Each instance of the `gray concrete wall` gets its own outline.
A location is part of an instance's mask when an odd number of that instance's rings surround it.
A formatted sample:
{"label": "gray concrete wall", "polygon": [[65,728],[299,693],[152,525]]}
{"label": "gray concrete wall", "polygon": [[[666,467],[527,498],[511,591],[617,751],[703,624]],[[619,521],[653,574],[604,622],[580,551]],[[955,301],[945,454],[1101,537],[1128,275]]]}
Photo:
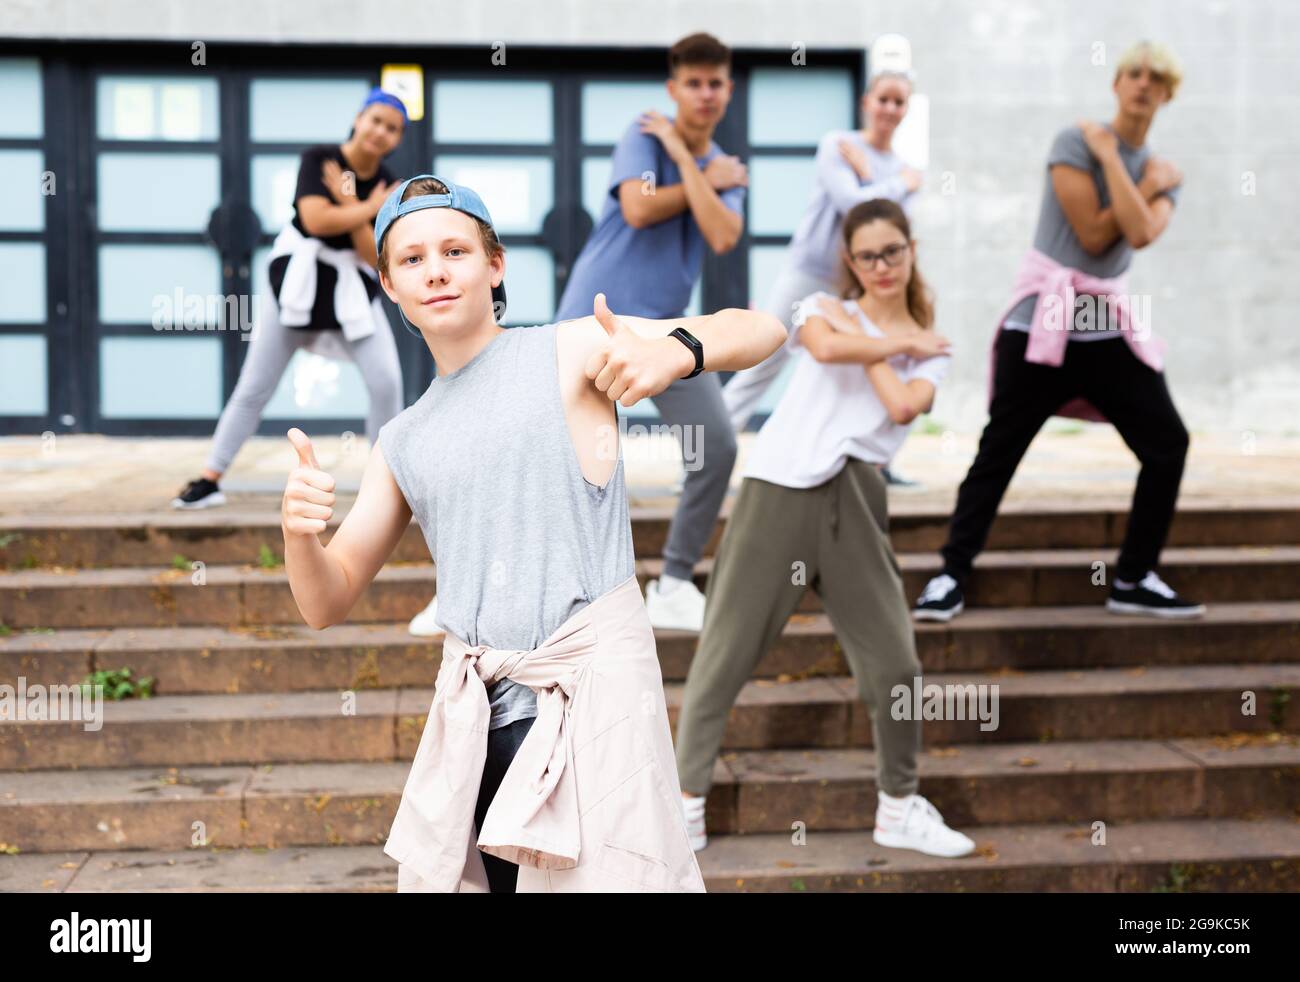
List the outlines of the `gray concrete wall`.
{"label": "gray concrete wall", "polygon": [[787,49],[795,42],[840,47],[895,30],[911,38],[919,88],[930,100],[930,156],[927,193],[916,220],[924,267],[938,295],[939,329],[958,343],[955,372],[934,409],[938,420],[964,431],[982,424],[988,345],[1019,256],[1030,241],[1044,174],[1043,159],[1054,131],[1079,117],[1110,118],[1113,65],[1123,48],[1140,36],[1171,44],[1185,62],[1186,80],[1177,100],[1161,112],[1149,139],[1154,149],[1176,161],[1186,174],[1181,201],[1167,234],[1134,261],[1132,289],[1151,296],[1152,321],[1171,346],[1167,368],[1178,405],[1194,429],[1300,431],[1300,199],[1291,180],[1300,162],[1300,5],[1286,0],[1058,0],[1044,3],[1027,0],[910,0],[889,5],[835,0],[804,2],[570,0],[408,4],[266,0],[166,3],[136,0],[0,0],[0,32],[3,36],[309,42],[483,44],[487,58],[490,43],[664,45],[693,30],[709,30],[733,45]]}

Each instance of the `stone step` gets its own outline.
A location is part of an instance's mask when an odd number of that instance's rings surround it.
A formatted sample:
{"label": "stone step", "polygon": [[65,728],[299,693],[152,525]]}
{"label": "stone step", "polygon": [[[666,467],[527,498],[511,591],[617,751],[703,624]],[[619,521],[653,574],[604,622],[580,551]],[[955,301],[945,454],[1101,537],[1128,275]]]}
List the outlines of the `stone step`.
{"label": "stone step", "polygon": [[[196,843],[223,848],[384,844],[410,765],[402,762],[57,770],[5,774],[0,799],[0,840],[27,853],[75,850],[183,850]],[[949,825],[961,829],[1007,823],[1116,822],[1197,817],[1213,819],[1291,815],[1300,804],[1300,737],[1271,733],[1264,736],[1153,741],[1101,741],[961,747],[923,754],[918,762],[922,793],[940,809]],[[873,756],[860,750],[742,751],[725,754],[717,763],[706,815],[710,836],[783,832],[800,822],[811,833],[872,828],[877,793]]]}
{"label": "stone step", "polygon": [[[177,555],[209,565],[255,563],[264,544],[278,554],[284,553],[277,498],[269,497],[266,508],[213,509],[194,512],[150,511],[104,515],[29,514],[0,517],[0,568],[150,566],[169,566]],[[1075,548],[1118,548],[1123,538],[1129,502],[1113,500],[1076,508],[1045,507],[1041,504],[1007,504],[991,528],[988,546],[992,550]],[[1243,503],[1197,500],[1181,505],[1172,525],[1168,545],[1175,547],[1300,544],[1300,498],[1279,497]],[[892,538],[896,552],[932,552],[941,547],[952,507],[910,501],[903,495],[893,495],[890,505]],[[673,510],[666,506],[634,506],[630,510],[636,556],[661,556]],[[429,553],[418,526],[412,525],[392,556],[394,561],[429,561]],[[728,497],[705,553],[714,554],[735,497]],[[343,519],[338,515],[330,531]]]}
{"label": "stone step", "polygon": [[1300,840],[1293,817],[1257,820],[1195,819],[1110,824],[1104,845],[1094,844],[1091,820],[1049,825],[1003,825],[977,829],[975,854],[955,860],[877,846],[866,831],[810,834],[804,844],[795,844],[789,831],[774,834],[718,836],[697,856],[710,892],[1147,892],[1295,892],[1300,889]]}
{"label": "stone step", "polygon": [[[18,718],[0,728],[0,770],[143,766],[184,766],[244,763],[412,760],[433,693],[427,688],[222,695],[178,695],[104,702],[100,719],[93,719],[90,706],[66,710],[60,720]],[[1300,665],[1236,665],[1015,673],[926,675],[925,686],[998,686],[997,721],[993,727],[987,688],[983,704],[959,702],[943,711],[952,718],[924,720],[925,746],[997,742],[1105,739],[1148,739],[1300,730],[1300,713],[1289,710],[1290,692],[1300,686]],[[817,677],[787,681],[751,680],[743,687],[728,718],[723,747],[733,749],[865,747],[872,744],[870,718],[851,677]],[[664,687],[672,726],[675,721],[683,684],[671,682]]]}
{"label": "stone step", "polygon": [[[26,677],[28,684],[63,684],[81,680],[89,671],[131,668],[134,677],[152,676],[159,694],[274,692],[429,685],[441,661],[442,635],[428,639],[412,637],[403,622],[341,624],[319,632],[300,623],[249,627],[193,627],[74,629],[35,633],[16,631],[0,641],[0,683]],[[1199,621],[1114,616],[1098,606],[972,609],[948,624],[917,623],[917,649],[926,672],[1017,670],[1175,665],[1300,662],[1300,600],[1268,603],[1215,603]],[[825,613],[802,613],[791,616],[780,638],[756,668],[755,678],[772,678],[784,675],[845,675],[849,670]],[[683,680],[698,645],[698,633],[662,629],[655,634],[664,679]]]}
{"label": "stone step", "polygon": [[[137,568],[0,571],[0,621],[11,628],[159,627],[209,624],[250,625],[293,623],[301,620],[283,568],[215,565],[198,571]],[[1022,607],[1103,604],[1108,587],[1093,584],[1093,564],[1111,560],[1091,550],[989,552],[980,557],[966,593],[969,607]],[[1293,600],[1300,598],[1300,546],[1167,549],[1160,566],[1165,579],[1183,594],[1210,603]],[[435,588],[435,570],[431,564],[391,564],[383,568],[349,614],[350,623],[407,620],[426,605]],[[941,567],[937,556],[906,554],[899,556],[906,596],[910,602]],[[662,559],[638,560],[637,574],[642,583],[660,574]],[[797,608],[804,613],[822,610],[821,599],[809,588]],[[696,566],[695,583],[704,591],[714,559],[707,557]]]}
{"label": "stone step", "polygon": [[[865,831],[811,834],[803,844],[793,844],[790,834],[717,836],[698,856],[709,892],[1154,892],[1295,892],[1300,890],[1300,840],[1291,817],[1259,820],[1203,819],[1125,823],[1107,826],[1105,845],[1095,844],[1089,824],[1005,825],[979,829],[977,853],[960,859],[938,859],[911,851],[877,847]],[[0,864],[0,890],[8,892],[395,892],[396,865],[378,845],[247,850],[195,849],[181,851],[71,852],[11,856]]]}

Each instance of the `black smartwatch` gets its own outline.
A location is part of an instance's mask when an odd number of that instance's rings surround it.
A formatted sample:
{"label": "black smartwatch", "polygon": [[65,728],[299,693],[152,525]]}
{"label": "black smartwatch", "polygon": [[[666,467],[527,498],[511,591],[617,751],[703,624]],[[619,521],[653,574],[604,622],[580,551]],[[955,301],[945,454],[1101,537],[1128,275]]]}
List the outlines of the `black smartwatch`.
{"label": "black smartwatch", "polygon": [[695,369],[682,379],[690,379],[701,373],[704,368],[704,356],[702,343],[682,327],[678,327],[671,332],[669,336],[677,338],[691,350],[695,359]]}

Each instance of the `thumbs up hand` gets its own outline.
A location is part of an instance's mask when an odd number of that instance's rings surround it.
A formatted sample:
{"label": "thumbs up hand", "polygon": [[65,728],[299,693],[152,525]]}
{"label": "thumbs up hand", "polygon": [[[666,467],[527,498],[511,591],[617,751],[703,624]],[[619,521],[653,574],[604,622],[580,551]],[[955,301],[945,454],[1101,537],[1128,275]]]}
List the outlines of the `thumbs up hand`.
{"label": "thumbs up hand", "polygon": [[319,469],[310,440],[302,430],[294,427],[286,434],[298,453],[298,464],[289,475],[282,503],[282,526],[286,535],[316,535],[324,531],[332,513],[332,507],[335,501],[334,480],[330,475]]}
{"label": "thumbs up hand", "polygon": [[635,332],[609,310],[604,293],[595,296],[594,315],[608,336],[607,342],[594,352],[588,360],[585,375],[612,400],[628,408],[646,397],[660,393],[675,381],[690,373],[694,367],[694,356],[680,341],[671,337],[646,338]]}

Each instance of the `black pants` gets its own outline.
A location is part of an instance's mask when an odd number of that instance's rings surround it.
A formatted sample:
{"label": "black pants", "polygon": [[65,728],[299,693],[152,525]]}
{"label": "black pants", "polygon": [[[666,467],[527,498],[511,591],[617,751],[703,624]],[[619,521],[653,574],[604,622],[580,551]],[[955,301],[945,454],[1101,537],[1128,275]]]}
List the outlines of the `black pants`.
{"label": "black pants", "polygon": [[[535,720],[528,717],[489,731],[487,753],[475,813],[476,828],[481,828],[488,809],[506,771]],[[514,893],[516,888],[518,865],[490,854],[479,852],[485,867],[491,893]]]}
{"label": "black pants", "polygon": [[1164,376],[1139,360],[1123,338],[1067,343],[1064,361],[1058,368],[1024,361],[1028,332],[1002,329],[997,340],[991,416],[981,436],[977,456],[960,488],[946,544],[941,550],[945,572],[962,584],[968,578],[973,561],[983,547],[1002,496],[1030,443],[1049,417],[1066,402],[1082,395],[1111,422],[1141,463],[1141,467],[1114,578],[1135,582],[1156,567],[1173,515],[1190,438],[1171,400]]}

